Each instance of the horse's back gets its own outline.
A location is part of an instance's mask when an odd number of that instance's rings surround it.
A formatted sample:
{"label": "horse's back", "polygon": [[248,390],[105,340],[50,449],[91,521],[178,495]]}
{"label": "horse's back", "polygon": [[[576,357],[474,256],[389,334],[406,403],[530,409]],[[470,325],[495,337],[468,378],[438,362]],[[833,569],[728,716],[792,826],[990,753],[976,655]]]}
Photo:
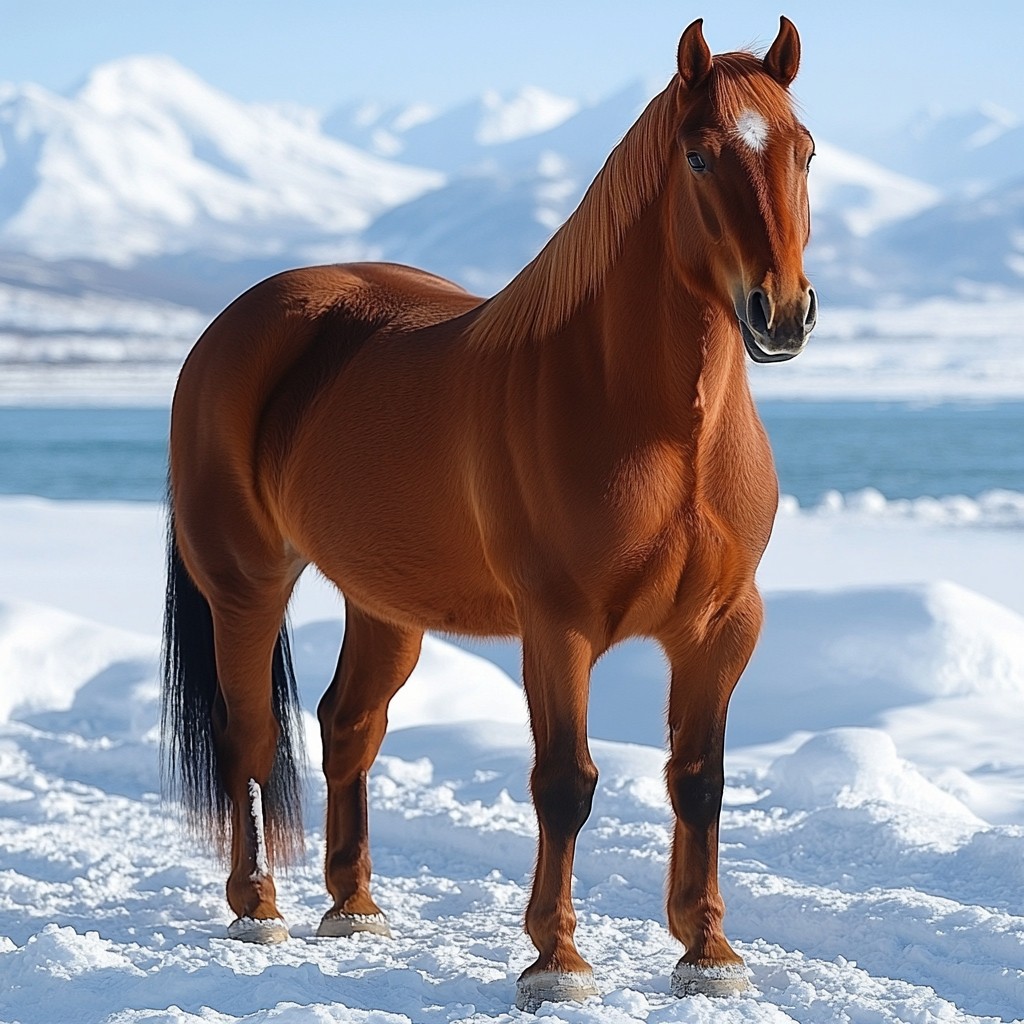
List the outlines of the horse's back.
{"label": "horse's back", "polygon": [[[258,283],[236,299],[213,321],[195,345],[182,370],[175,403],[207,388],[223,396],[223,372],[242,382],[276,378],[304,352],[312,339],[329,327],[347,325],[353,334],[365,334],[385,327],[408,331],[445,320],[479,304],[481,300],[452,282],[420,270],[395,264],[357,263],[302,268],[283,272]],[[332,340],[340,346],[350,340],[343,329],[333,331]]]}

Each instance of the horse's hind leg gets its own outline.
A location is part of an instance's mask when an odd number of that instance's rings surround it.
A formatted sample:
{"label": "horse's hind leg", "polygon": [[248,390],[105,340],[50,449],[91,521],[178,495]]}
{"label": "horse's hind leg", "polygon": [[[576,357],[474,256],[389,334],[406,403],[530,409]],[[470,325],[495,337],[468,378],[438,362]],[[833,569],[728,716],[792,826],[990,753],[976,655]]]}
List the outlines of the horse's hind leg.
{"label": "horse's hind leg", "polygon": [[367,814],[367,774],[379,750],[386,731],[388,703],[414,669],[420,653],[422,631],[395,626],[373,617],[348,603],[345,637],[334,679],[317,708],[323,739],[323,763],[327,784],[327,805],[325,881],[334,903],[323,918],[318,931],[319,936],[347,936],[359,931],[390,935],[386,917],[370,894],[370,862]]}
{"label": "horse's hind leg", "polygon": [[668,920],[670,932],[687,947],[673,974],[671,987],[676,995],[731,995],[749,988],[743,960],[731,947],[723,931],[724,904],[718,886],[718,850],[719,822],[724,785],[724,738],[728,701],[757,641],[762,619],[762,603],[754,588],[734,604],[697,638],[688,630],[681,636],[661,638],[672,668],[669,715],[671,753],[667,771],[668,788],[676,819],[668,884]]}
{"label": "horse's hind leg", "polygon": [[219,695],[214,708],[213,723],[221,785],[230,803],[231,868],[226,887],[227,899],[236,916],[228,932],[232,938],[261,943],[281,942],[289,935],[276,904],[276,890],[269,864],[275,848],[293,839],[286,831],[298,816],[297,795],[275,767],[281,730],[274,712],[274,661],[286,656],[276,648],[294,578],[285,580],[236,578],[226,587],[223,581],[211,594]]}

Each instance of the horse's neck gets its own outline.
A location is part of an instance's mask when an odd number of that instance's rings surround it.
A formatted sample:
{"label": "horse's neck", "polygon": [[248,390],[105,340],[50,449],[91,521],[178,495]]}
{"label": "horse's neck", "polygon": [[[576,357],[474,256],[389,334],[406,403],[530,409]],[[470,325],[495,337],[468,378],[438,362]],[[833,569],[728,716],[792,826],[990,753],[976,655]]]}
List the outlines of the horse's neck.
{"label": "horse's neck", "polygon": [[565,335],[574,347],[572,357],[579,362],[600,360],[601,372],[587,378],[604,391],[594,399],[626,416],[633,415],[654,430],[691,435],[697,422],[708,424],[723,405],[749,395],[742,351],[734,314],[696,288],[693,274],[682,274],[678,254],[671,251],[672,242],[664,230],[666,216],[657,200],[628,232],[620,254],[594,299],[580,307],[567,326]]}

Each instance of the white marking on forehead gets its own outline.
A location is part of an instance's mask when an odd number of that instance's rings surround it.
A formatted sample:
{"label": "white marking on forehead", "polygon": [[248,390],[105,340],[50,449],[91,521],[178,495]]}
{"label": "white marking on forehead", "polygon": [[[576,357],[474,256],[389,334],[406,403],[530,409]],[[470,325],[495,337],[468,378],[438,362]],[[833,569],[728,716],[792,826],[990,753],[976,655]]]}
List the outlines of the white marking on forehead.
{"label": "white marking on forehead", "polygon": [[755,152],[761,152],[765,147],[768,140],[769,128],[768,124],[760,114],[751,110],[744,110],[737,118],[735,129],[738,139]]}

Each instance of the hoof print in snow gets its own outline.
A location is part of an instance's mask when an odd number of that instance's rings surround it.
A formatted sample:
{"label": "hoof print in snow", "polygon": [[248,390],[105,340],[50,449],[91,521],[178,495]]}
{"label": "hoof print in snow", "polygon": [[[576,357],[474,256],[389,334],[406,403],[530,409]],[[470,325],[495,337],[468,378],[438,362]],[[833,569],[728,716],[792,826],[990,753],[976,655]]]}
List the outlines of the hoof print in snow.
{"label": "hoof print in snow", "polygon": [[712,997],[725,997],[743,993],[751,989],[746,968],[743,964],[733,964],[717,966],[698,966],[680,960],[673,972],[671,980],[671,992],[678,997],[701,995]]}
{"label": "hoof print in snow", "polygon": [[258,919],[248,918],[238,918],[230,924],[227,930],[228,937],[239,941],[269,945],[285,942],[289,937],[289,931],[284,921],[279,918]]}
{"label": "hoof print in snow", "polygon": [[385,914],[327,914],[322,919],[317,932],[317,937],[348,937],[358,933],[367,933],[390,938],[392,934]]}
{"label": "hoof print in snow", "polygon": [[591,972],[559,972],[549,971],[520,976],[517,985],[515,1005],[518,1009],[528,1012],[535,1012],[545,1002],[581,1002],[590,997],[599,995]]}

